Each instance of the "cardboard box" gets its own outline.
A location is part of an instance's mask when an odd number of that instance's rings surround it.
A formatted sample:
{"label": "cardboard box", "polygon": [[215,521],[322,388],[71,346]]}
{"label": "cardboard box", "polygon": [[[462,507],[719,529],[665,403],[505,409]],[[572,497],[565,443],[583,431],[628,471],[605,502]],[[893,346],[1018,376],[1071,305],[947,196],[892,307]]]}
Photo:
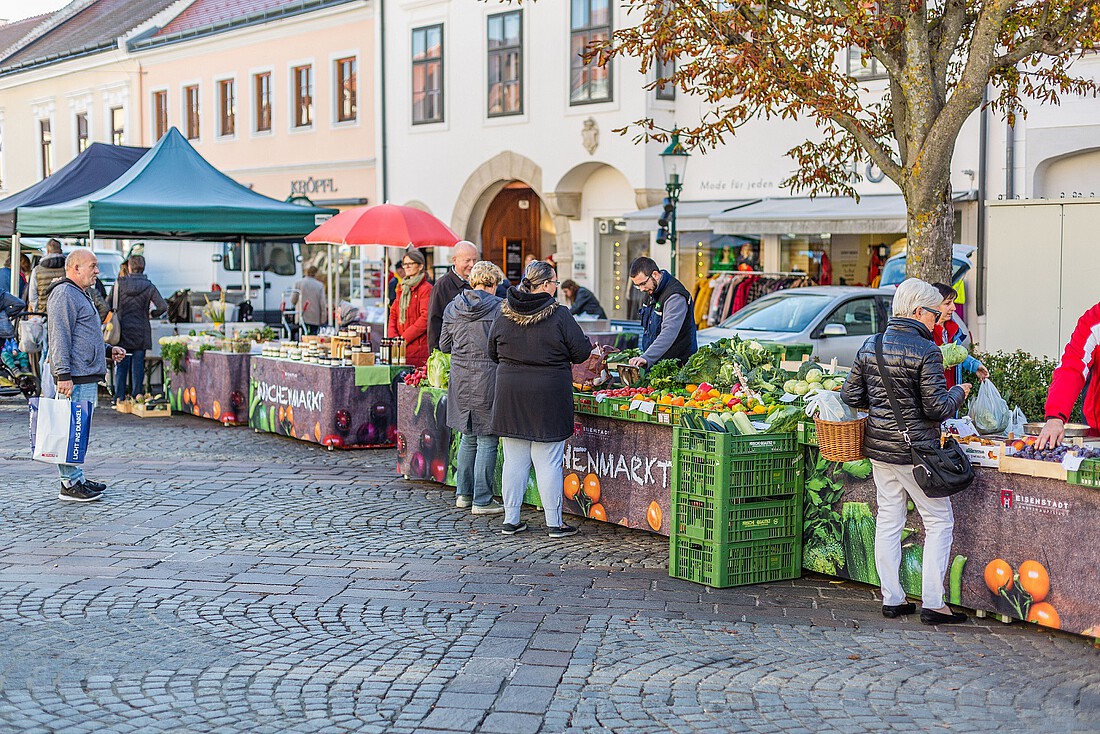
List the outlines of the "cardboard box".
{"label": "cardboard box", "polygon": [[983,444],[979,442],[959,442],[972,465],[986,467],[999,468],[1004,454],[1004,444],[999,443],[994,445]]}
{"label": "cardboard box", "polygon": [[355,366],[373,366],[375,363],[375,355],[371,353],[360,352],[351,354],[352,364]]}

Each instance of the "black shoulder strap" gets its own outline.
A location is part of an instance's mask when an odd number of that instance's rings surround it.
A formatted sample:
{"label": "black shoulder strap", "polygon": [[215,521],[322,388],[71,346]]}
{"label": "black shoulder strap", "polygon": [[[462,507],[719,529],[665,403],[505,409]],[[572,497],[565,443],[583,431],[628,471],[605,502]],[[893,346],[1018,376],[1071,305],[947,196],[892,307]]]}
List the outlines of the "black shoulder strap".
{"label": "black shoulder strap", "polygon": [[898,424],[907,445],[911,445],[908,428],[903,419],[900,407],[893,389],[892,381],[888,376],[886,369],[882,351],[882,344],[884,335],[880,333],[875,337],[875,353],[879,371],[879,375],[882,381],[894,414],[895,419]]}

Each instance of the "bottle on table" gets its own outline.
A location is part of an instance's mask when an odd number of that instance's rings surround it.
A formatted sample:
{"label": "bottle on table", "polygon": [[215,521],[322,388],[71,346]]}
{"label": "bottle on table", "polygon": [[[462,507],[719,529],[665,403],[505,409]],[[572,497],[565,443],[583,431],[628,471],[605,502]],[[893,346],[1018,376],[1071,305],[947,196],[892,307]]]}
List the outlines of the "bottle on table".
{"label": "bottle on table", "polygon": [[373,352],[373,348],[372,333],[371,326],[367,325],[366,330],[365,345],[364,345],[367,352]]}

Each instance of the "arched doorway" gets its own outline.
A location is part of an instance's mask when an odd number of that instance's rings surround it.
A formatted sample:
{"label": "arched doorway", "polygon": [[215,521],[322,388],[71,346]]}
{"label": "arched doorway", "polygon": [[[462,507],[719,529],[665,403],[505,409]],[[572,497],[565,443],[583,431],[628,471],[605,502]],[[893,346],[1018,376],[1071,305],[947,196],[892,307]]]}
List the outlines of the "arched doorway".
{"label": "arched doorway", "polygon": [[523,264],[529,254],[538,259],[544,259],[543,245],[543,206],[541,200],[531,187],[521,182],[512,182],[505,185],[494,198],[489,205],[481,226],[482,257],[500,266],[509,280],[516,284],[522,275]]}

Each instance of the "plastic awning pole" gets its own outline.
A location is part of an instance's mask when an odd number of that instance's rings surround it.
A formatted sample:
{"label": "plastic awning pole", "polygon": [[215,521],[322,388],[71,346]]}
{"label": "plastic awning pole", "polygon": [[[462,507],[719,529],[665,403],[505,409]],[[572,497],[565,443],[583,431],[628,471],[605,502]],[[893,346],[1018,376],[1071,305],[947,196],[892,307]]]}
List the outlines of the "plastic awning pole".
{"label": "plastic awning pole", "polygon": [[327,293],[328,305],[325,322],[328,326],[333,326],[332,315],[332,302],[334,295],[334,270],[336,266],[334,263],[334,254],[337,252],[336,245],[329,243],[327,277]]}
{"label": "plastic awning pole", "polygon": [[10,275],[10,293],[18,296],[20,292],[19,281],[21,269],[20,268],[20,233],[14,232],[12,236]]}

